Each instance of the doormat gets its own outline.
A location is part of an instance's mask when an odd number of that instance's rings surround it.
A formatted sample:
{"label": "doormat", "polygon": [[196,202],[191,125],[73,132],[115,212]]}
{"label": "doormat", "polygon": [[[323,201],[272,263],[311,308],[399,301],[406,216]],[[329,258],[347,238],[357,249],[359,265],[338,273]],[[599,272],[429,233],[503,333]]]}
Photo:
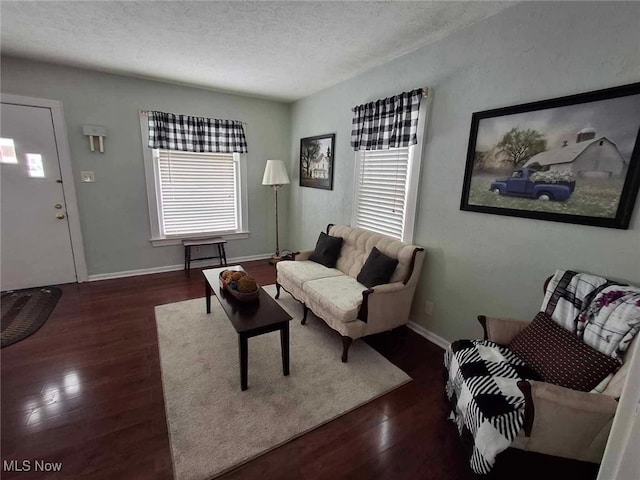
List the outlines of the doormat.
{"label": "doormat", "polygon": [[58,301],[63,292],[57,287],[39,287],[2,292],[0,298],[0,307],[1,347],[3,348],[26,338],[34,333],[45,323]]}

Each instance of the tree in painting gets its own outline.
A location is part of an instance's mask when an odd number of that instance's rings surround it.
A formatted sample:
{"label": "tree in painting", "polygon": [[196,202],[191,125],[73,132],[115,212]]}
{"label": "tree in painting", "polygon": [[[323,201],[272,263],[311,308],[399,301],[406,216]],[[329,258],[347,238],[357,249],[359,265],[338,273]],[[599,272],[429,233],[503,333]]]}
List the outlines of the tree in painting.
{"label": "tree in painting", "polygon": [[317,140],[311,140],[313,141],[303,142],[301,149],[301,163],[303,171],[302,173],[303,177],[311,177],[311,171],[312,161],[319,156],[321,148],[321,143]]}
{"label": "tree in painting", "polygon": [[547,149],[547,142],[543,134],[533,129],[520,130],[519,128],[514,127],[504,135],[502,139],[496,146],[503,152],[507,154],[507,158],[513,167],[520,167],[529,159],[535,155],[544,151]]}

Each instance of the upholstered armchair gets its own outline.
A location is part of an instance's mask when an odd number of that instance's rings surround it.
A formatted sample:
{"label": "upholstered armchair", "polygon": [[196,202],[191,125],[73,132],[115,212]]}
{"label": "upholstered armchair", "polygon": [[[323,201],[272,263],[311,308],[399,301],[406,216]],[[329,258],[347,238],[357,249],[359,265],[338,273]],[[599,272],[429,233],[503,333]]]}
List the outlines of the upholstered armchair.
{"label": "upholstered armchair", "polygon": [[[602,393],[582,392],[540,381],[526,380],[518,382],[518,386],[524,395],[525,401],[525,419],[523,429],[510,447],[556,456],[597,463],[601,460],[621,392],[629,366],[623,364]],[[508,318],[493,318],[479,315],[478,319],[484,330],[484,339],[503,345],[508,345],[530,322]],[[635,338],[624,358],[631,358],[638,342]]]}
{"label": "upholstered armchair", "polygon": [[545,297],[539,312],[531,322],[508,318],[477,317],[484,331],[484,340],[457,340],[445,350],[446,392],[452,407],[451,417],[465,441],[470,440],[470,464],[475,473],[484,474],[491,470],[499,453],[510,447],[587,462],[600,463],[630,366],[626,360],[631,359],[639,341],[636,334],[640,329],[640,288],[589,274],[559,270],[545,282]]}

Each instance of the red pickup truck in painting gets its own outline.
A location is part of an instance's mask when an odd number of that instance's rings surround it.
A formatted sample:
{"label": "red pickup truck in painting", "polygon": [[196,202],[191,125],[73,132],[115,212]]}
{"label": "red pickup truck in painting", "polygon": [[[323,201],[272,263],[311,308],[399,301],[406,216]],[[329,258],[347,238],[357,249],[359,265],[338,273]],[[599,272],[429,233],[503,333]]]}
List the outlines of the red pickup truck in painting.
{"label": "red pickup truck in painting", "polygon": [[514,171],[511,177],[497,179],[490,185],[490,190],[497,194],[533,198],[544,200],[566,201],[574,191],[575,187],[575,181],[570,173],[566,172],[539,172],[530,168],[522,168]]}

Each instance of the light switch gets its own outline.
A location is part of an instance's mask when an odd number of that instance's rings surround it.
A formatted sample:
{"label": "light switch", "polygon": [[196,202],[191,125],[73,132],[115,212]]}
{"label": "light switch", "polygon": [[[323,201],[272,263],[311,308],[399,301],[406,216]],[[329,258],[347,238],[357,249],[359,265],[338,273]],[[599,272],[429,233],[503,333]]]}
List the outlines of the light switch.
{"label": "light switch", "polygon": [[94,183],[95,181],[95,175],[93,171],[81,171],[81,181],[84,183]]}

